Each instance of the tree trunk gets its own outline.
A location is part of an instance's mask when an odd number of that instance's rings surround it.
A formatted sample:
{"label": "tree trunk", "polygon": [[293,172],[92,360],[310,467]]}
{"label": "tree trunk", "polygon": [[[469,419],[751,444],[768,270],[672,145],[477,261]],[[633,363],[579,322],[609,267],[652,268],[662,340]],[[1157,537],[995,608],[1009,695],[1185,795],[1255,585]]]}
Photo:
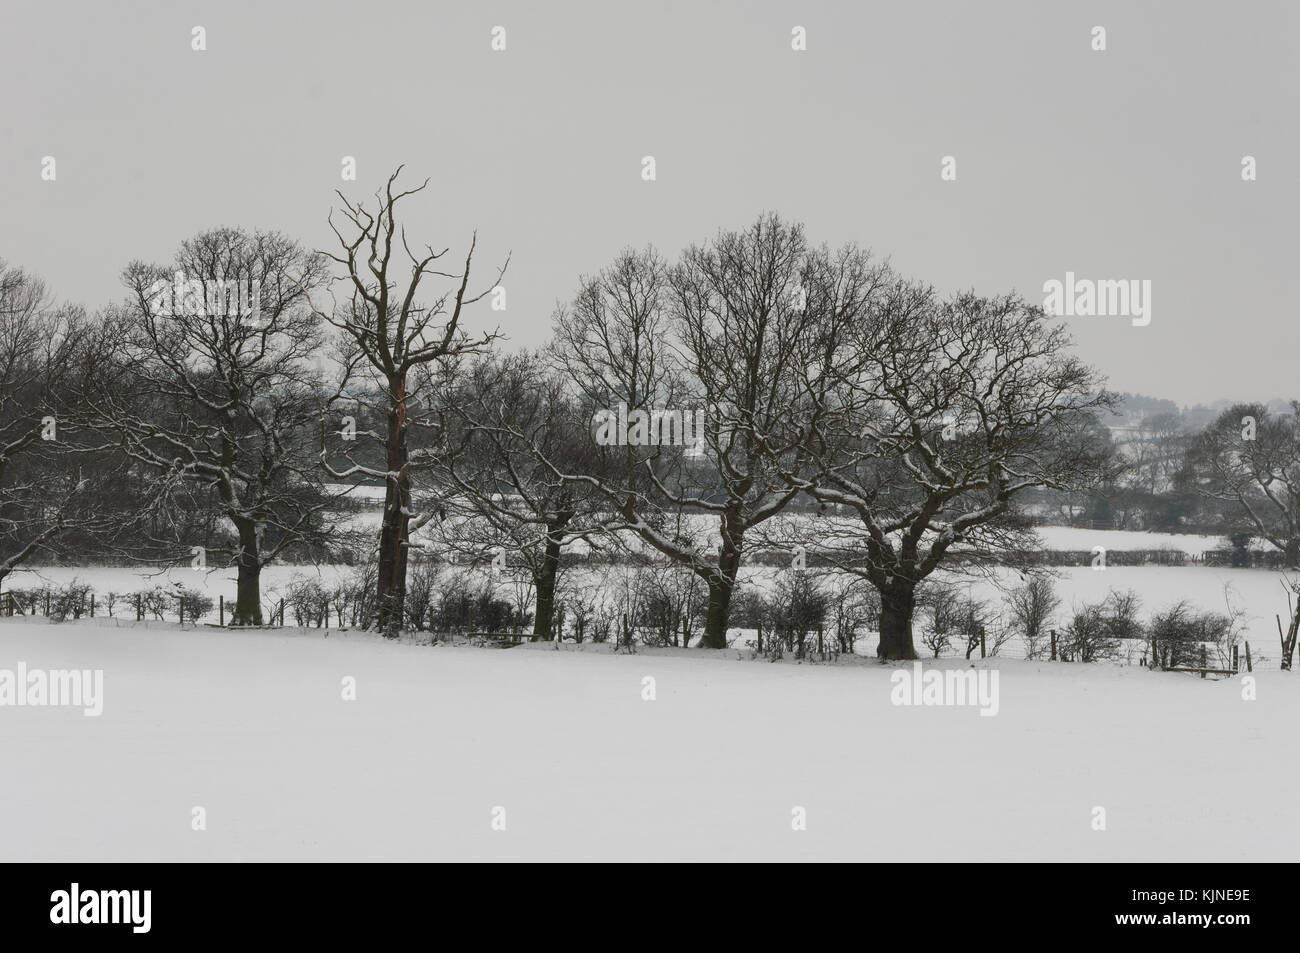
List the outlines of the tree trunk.
{"label": "tree trunk", "polygon": [[726,642],[731,598],[734,590],[734,578],[715,577],[709,579],[709,597],[705,628],[701,642],[701,647],[716,649],[726,648]]}
{"label": "tree trunk", "polygon": [[736,530],[738,513],[731,511],[723,519],[721,529],[722,540],[718,563],[718,571],[708,579],[709,597],[705,628],[700,647],[716,649],[725,649],[731,602],[740,563],[744,529]]}
{"label": "tree trunk", "polygon": [[386,464],[388,475],[378,557],[378,576],[376,600],[377,628],[388,637],[397,637],[404,622],[404,602],[409,549],[408,542],[411,502],[407,444],[405,378],[389,381],[393,405],[387,417]]}
{"label": "tree trunk", "polygon": [[915,603],[915,587],[897,585],[881,593],[880,642],[877,652],[879,658],[887,660],[915,660],[917,656],[912,639],[912,620]]}
{"label": "tree trunk", "polygon": [[236,524],[240,545],[238,564],[236,603],[231,618],[231,626],[259,626],[263,624],[263,619],[260,595],[260,562],[255,523],[251,520],[238,520]]}
{"label": "tree trunk", "polygon": [[533,579],[536,590],[536,611],[533,632],[534,639],[548,640],[552,638],[552,628],[554,623],[555,593],[561,545],[559,534],[553,530],[548,534],[541,566]]}

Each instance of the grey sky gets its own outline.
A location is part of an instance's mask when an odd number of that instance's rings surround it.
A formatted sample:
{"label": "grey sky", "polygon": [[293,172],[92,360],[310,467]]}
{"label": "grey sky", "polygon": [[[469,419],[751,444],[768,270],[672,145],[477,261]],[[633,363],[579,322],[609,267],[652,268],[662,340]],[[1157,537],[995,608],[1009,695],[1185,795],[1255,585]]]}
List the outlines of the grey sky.
{"label": "grey sky", "polygon": [[[947,289],[1016,290],[1040,301],[1044,280],[1066,277],[1150,279],[1152,323],[1134,328],[1125,317],[1068,318],[1083,356],[1109,375],[1113,387],[1189,401],[1299,396],[1300,284],[1295,261],[1300,165],[1300,4],[1279,2],[1196,3],[892,2],[639,3],[237,2],[164,4],[3,0],[0,15],[0,86],[6,93],[0,140],[0,256],[42,274],[58,296],[96,307],[122,294],[117,274],[130,259],[165,260],[182,238],[219,223],[283,229],[316,248],[332,242],[325,220],[337,187],[354,197],[373,191],[399,161],[432,188],[406,210],[410,236],[462,254],[472,228],[479,228],[481,279],[511,250],[507,312],[480,311],[475,325],[498,323],[518,344],[545,340],[554,303],[625,245],[652,242],[667,254],[772,208],[805,222],[814,241],[856,240],[890,257],[901,270]],[[340,182],[341,156],[357,157],[358,181]],[[1242,156],[1257,157],[1258,182],[1241,181]],[[808,51],[791,51],[792,26],[807,27]],[[656,157],[658,181],[641,181],[641,156]],[[1090,50],[1092,26],[1107,28],[1107,52]],[[957,181],[940,181],[942,156],[956,157]],[[207,51],[190,50],[192,26],[207,28]],[[40,180],[44,155],[57,158],[57,182]],[[490,30],[506,27],[507,51],[492,52]]]}

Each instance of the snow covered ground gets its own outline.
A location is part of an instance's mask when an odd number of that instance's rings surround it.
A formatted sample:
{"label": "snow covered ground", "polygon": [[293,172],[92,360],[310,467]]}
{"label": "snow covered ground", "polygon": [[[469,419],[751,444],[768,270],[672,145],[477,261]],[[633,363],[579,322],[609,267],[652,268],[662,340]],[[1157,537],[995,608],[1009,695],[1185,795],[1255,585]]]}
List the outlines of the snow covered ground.
{"label": "snow covered ground", "polygon": [[[1053,570],[1062,606],[1051,625],[1060,628],[1067,622],[1071,607],[1104,600],[1110,590],[1135,590],[1141,599],[1140,617],[1144,619],[1184,599],[1201,610],[1225,613],[1230,604],[1245,610],[1243,639],[1250,641],[1254,660],[1265,668],[1277,666],[1278,640],[1275,613],[1287,618],[1287,576],[1276,571],[1198,566],[1175,567],[1064,567]],[[47,567],[15,573],[6,580],[5,589],[37,587],[47,582],[59,587],[77,579],[92,585],[100,596],[97,615],[104,615],[102,594],[111,591],[125,593],[175,583],[206,591],[210,596],[224,595],[228,604],[235,598],[235,570],[219,569],[200,572],[185,567],[162,572],[134,567]],[[262,595],[268,618],[294,579],[319,578],[327,587],[354,571],[348,566],[272,565],[263,570]],[[1000,570],[992,577],[946,577],[968,586],[972,595],[1000,608],[1008,590],[1022,581],[1014,571]],[[606,585],[619,570],[570,569],[569,582],[574,585]],[[781,570],[765,567],[745,567],[741,574],[742,582],[764,588],[770,587]],[[871,634],[859,642],[858,652],[873,656],[877,639]],[[1149,536],[1164,543],[1185,537],[1111,533],[1090,533],[1094,536]],[[1001,650],[1007,658],[1023,658],[1023,649],[1013,641]],[[134,618],[134,610],[124,601],[114,610],[117,617]],[[513,600],[511,582],[499,581],[498,596]],[[1121,548],[1116,540],[1107,540],[1107,548]],[[737,631],[741,642],[753,634]],[[216,622],[216,610],[206,621]],[[1138,548],[1160,548],[1152,543]]]}
{"label": "snow covered ground", "polygon": [[[1061,628],[1067,623],[1072,609],[1083,604],[1103,601],[1111,590],[1136,592],[1140,600],[1139,618],[1143,621],[1183,600],[1200,610],[1228,615],[1231,609],[1242,609],[1242,640],[1249,641],[1256,665],[1275,668],[1279,665],[1279,642],[1275,614],[1281,614],[1285,628],[1288,618],[1288,598],[1292,606],[1296,597],[1285,588],[1288,578],[1283,572],[1198,566],[1174,567],[1109,567],[1099,570],[1088,567],[1066,567],[1055,569],[1055,585],[1062,602],[1051,627]],[[977,578],[966,581],[973,595],[999,607],[1007,590],[1022,581],[1014,571],[1000,570],[993,579]],[[1024,656],[1014,641],[1005,647],[1002,652],[1012,658]]]}
{"label": "snow covered ground", "polygon": [[[526,645],[510,650],[386,643],[357,633],[231,631],[86,622],[57,625],[0,620],[0,667],[103,669],[103,715],[58,708],[0,707],[0,861],[36,860],[693,859],[996,860],[1295,860],[1300,854],[1300,824],[1292,781],[1300,690],[1296,674],[1258,672],[1258,700],[1242,700],[1242,684],[1127,667],[998,661],[999,713],[985,718],[973,707],[912,707],[891,705],[891,674],[908,667],[860,661],[834,666],[739,660],[735,651],[667,650],[630,655]],[[356,701],[342,701],[342,680],[356,678]],[[207,830],[190,829],[195,806],[206,810]],[[655,678],[656,700],[642,700],[645,677]],[[795,808],[806,811],[806,830],[791,829]],[[1106,830],[1094,830],[1095,808],[1105,809]],[[504,808],[505,831],[491,826],[496,808]]]}
{"label": "snow covered ground", "polygon": [[[1037,527],[1036,532],[1046,549],[1089,551],[1095,546],[1102,546],[1111,551],[1178,549],[1190,555],[1199,555],[1208,550],[1224,548],[1230,544],[1224,537],[1199,534],[1175,534],[1048,525]],[[358,512],[343,517],[343,525],[352,530],[378,532],[384,489],[370,486],[346,487],[335,485],[335,492],[347,491],[347,495],[362,506]],[[720,541],[717,519],[693,513],[682,518],[681,531],[707,548],[715,548]],[[780,518],[780,523],[791,532],[812,525],[819,519],[804,512],[795,512]],[[589,546],[579,539],[570,544],[569,551],[584,554]],[[1271,545],[1255,538],[1249,548],[1266,551]],[[628,545],[634,549],[646,549],[640,541],[628,539]],[[427,537],[430,533],[424,529],[413,532],[413,538]],[[417,511],[423,501],[417,491],[416,502]],[[461,517],[452,516],[448,518],[454,526]],[[856,527],[855,521],[845,520],[847,526]]]}
{"label": "snow covered ground", "polygon": [[[1224,537],[1192,534],[1167,534],[1118,530],[1098,530],[1079,527],[1055,526],[1044,526],[1036,528],[1036,533],[1043,541],[1045,548],[1059,550],[1091,551],[1095,546],[1103,546],[1109,551],[1154,550],[1176,550],[1198,555],[1208,550],[1224,548],[1229,545]],[[1266,543],[1256,540],[1251,548],[1262,549],[1268,548]]]}

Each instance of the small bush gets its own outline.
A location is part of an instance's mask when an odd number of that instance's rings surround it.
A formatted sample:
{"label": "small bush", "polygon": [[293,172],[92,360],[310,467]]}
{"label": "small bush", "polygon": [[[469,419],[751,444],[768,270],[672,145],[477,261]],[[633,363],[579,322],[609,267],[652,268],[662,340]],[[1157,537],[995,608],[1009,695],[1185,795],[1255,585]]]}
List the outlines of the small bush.
{"label": "small bush", "polygon": [[59,623],[66,621],[69,617],[79,619],[88,612],[92,589],[90,585],[80,582],[75,578],[67,586],[50,589],[49,615],[52,620]]}
{"label": "small bush", "polygon": [[286,609],[291,612],[297,626],[318,626],[323,625],[330,595],[318,579],[304,576],[294,576],[285,591],[285,599]]}
{"label": "small bush", "polygon": [[176,589],[171,595],[171,600],[178,614],[186,622],[197,622],[212,611],[214,604],[214,599],[202,591],[189,589],[182,585],[178,585]]}

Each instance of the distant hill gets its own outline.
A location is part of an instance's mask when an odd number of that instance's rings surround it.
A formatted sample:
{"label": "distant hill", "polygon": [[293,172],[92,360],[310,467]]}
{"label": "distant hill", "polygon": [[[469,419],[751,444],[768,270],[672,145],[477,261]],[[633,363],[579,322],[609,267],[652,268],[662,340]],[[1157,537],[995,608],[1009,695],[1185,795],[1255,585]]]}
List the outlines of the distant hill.
{"label": "distant hill", "polygon": [[[1208,404],[1201,403],[1183,408],[1171,400],[1140,394],[1124,392],[1120,396],[1121,400],[1112,413],[1103,419],[1102,423],[1113,430],[1123,430],[1135,428],[1144,421],[1156,416],[1169,415],[1178,418],[1181,429],[1188,432],[1202,429],[1215,419],[1226,409],[1241,400],[1221,399]],[[1290,401],[1280,398],[1274,398],[1264,402],[1270,413],[1287,414],[1291,412]]]}

